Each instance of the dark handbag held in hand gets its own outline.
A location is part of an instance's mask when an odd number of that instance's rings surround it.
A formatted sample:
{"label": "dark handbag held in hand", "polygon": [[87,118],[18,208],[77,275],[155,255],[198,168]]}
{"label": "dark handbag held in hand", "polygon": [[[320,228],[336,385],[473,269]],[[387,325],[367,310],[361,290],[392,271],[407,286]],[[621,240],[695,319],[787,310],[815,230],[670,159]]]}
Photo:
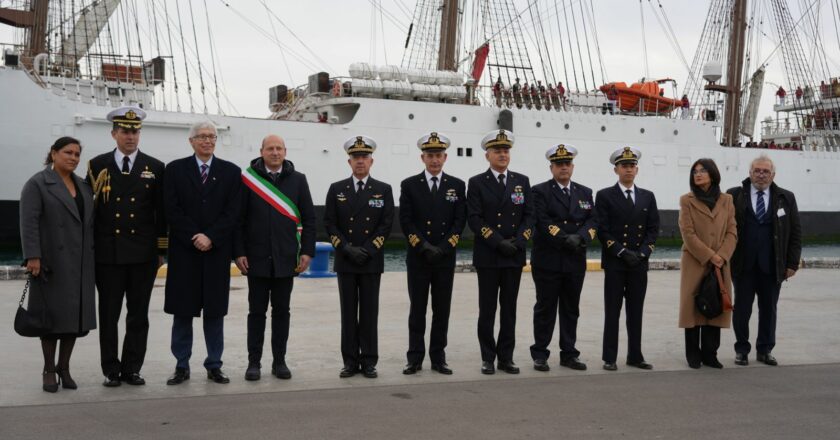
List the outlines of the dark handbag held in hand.
{"label": "dark handbag held in hand", "polygon": [[15,332],[24,337],[40,337],[51,333],[52,325],[45,299],[41,296],[43,304],[40,310],[34,312],[26,309],[23,306],[26,295],[30,287],[32,277],[30,276],[27,281],[23,291],[15,317],[14,324],[14,328]]}
{"label": "dark handbag held in hand", "polygon": [[732,304],[728,289],[725,285],[721,271],[719,267],[713,267],[703,279],[694,298],[695,305],[700,313],[708,319],[713,319],[719,316],[725,311],[732,311]]}

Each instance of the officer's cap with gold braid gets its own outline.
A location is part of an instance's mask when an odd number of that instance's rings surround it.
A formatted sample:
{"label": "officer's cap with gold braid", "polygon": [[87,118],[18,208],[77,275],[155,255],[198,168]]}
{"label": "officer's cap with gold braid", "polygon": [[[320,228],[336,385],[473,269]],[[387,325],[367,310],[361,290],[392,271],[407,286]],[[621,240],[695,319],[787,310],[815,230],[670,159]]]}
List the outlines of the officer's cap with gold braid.
{"label": "officer's cap with gold braid", "polygon": [[343,147],[348,155],[367,154],[371,154],[376,150],[377,146],[376,142],[372,139],[363,135],[355,136],[350,138],[344,143]]}
{"label": "officer's cap with gold braid", "polygon": [[481,148],[486,151],[490,148],[506,148],[508,149],[512,147],[514,142],[514,136],[512,132],[502,129],[494,130],[488,133],[481,141]]}
{"label": "officer's cap with gold braid", "polygon": [[432,132],[431,133],[423,136],[417,141],[417,147],[423,152],[433,152],[444,151],[451,145],[450,139],[442,133]]}
{"label": "officer's cap with gold braid", "polygon": [[142,122],[146,117],[146,113],[143,109],[136,106],[125,106],[115,109],[108,113],[107,120],[113,122],[113,128],[116,129],[121,128],[131,130],[138,130],[142,128]]}
{"label": "officer's cap with gold braid", "polygon": [[559,144],[555,146],[548,149],[545,155],[547,160],[553,163],[571,162],[575,158],[578,153],[577,149],[570,145],[563,144]]}
{"label": "officer's cap with gold braid", "polygon": [[617,149],[610,157],[610,162],[614,165],[618,165],[624,163],[628,163],[637,164],[640,159],[642,155],[639,149],[627,146]]}

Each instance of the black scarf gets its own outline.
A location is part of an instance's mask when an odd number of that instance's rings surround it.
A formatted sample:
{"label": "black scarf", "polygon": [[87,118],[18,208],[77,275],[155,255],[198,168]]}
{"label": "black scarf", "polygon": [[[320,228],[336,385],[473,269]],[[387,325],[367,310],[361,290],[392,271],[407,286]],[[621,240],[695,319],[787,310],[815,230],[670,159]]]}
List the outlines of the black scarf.
{"label": "black scarf", "polygon": [[720,189],[719,185],[711,185],[708,190],[709,191],[704,191],[700,188],[696,186],[692,186],[692,191],[697,199],[704,203],[709,209],[711,211],[713,210],[720,195]]}

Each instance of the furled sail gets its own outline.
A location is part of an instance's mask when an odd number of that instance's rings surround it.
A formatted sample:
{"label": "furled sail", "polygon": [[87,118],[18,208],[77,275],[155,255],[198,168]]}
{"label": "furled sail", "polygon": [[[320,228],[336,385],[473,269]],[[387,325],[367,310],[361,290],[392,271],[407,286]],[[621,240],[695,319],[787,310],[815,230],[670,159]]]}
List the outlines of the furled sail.
{"label": "furled sail", "polygon": [[754,72],[750,82],[748,102],[745,108],[740,130],[743,135],[752,138],[754,133],[764,80],[765,71],[763,67]]}

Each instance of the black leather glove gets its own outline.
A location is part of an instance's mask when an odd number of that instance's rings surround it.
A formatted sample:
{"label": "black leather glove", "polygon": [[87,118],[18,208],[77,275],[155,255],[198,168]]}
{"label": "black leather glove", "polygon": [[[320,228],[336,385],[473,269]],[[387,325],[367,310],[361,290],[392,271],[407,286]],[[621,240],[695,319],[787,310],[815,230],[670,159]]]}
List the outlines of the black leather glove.
{"label": "black leather glove", "polygon": [[433,263],[440,259],[443,255],[443,251],[438,247],[433,245],[426,241],[425,240],[421,246],[420,253],[428,263]]}
{"label": "black leather glove", "polygon": [[630,267],[634,267],[640,264],[642,260],[638,252],[626,249],[621,253],[622,260]]}
{"label": "black leather glove", "polygon": [[498,250],[503,256],[507,257],[511,257],[517,254],[519,250],[514,243],[515,239],[511,238],[510,239],[506,239],[502,241],[498,244]]}
{"label": "black leather glove", "polygon": [[348,245],[343,248],[344,255],[353,262],[358,265],[362,265],[366,263],[370,257],[369,253],[363,247],[355,246]]}
{"label": "black leather glove", "polygon": [[569,250],[576,251],[579,249],[582,243],[586,247],[584,241],[579,234],[574,233],[567,235],[565,242],[566,246]]}

